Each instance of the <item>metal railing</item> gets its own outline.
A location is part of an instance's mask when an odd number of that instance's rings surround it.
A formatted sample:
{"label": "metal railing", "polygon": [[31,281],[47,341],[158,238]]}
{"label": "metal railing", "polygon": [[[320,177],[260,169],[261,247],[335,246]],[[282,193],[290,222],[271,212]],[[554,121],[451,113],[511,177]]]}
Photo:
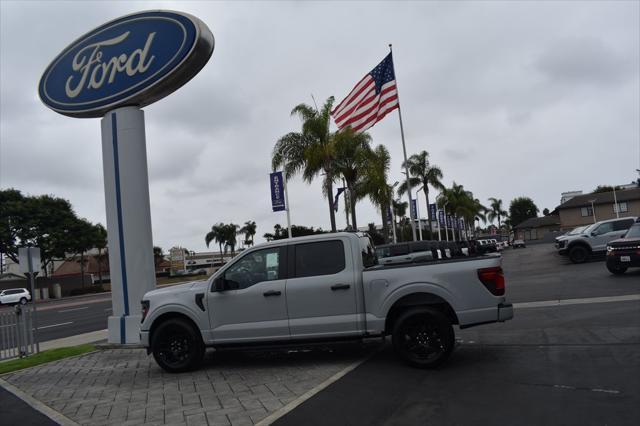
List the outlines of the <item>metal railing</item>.
{"label": "metal railing", "polygon": [[33,326],[33,308],[29,305],[17,305],[11,308],[0,310],[0,360],[11,359],[11,358],[24,357],[37,352],[37,345],[34,339]]}

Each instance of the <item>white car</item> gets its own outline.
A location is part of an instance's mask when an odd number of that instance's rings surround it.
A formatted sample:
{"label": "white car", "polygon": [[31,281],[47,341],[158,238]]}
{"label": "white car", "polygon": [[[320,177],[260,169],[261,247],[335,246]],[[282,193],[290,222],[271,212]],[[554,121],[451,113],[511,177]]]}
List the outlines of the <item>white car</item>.
{"label": "white car", "polygon": [[24,305],[31,300],[31,296],[28,290],[22,288],[18,289],[7,289],[0,292],[0,304],[15,304],[19,303]]}

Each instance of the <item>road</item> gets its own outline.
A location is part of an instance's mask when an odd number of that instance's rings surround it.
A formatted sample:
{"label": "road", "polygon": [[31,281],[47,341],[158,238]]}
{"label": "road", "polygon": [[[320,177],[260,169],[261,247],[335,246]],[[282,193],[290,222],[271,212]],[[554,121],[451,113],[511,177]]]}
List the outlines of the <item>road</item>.
{"label": "road", "polygon": [[[516,302],[515,318],[509,322],[457,331],[458,345],[449,363],[443,368],[432,371],[417,370],[397,363],[389,344],[366,362],[277,421],[274,425],[481,425],[504,424],[532,425],[549,424],[578,425],[640,425],[640,299],[640,268],[621,277],[609,274],[601,260],[576,266],[555,255],[552,246],[545,244],[505,252],[503,261],[510,300]],[[607,303],[598,297],[619,297]],[[558,300],[573,300],[566,304],[558,304]]]}

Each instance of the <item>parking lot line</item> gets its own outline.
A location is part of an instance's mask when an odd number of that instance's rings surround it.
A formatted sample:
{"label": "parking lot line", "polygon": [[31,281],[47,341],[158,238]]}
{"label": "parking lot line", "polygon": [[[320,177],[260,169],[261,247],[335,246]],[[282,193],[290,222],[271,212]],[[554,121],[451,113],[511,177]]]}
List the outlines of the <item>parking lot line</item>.
{"label": "parking lot line", "polygon": [[640,300],[640,294],[632,294],[630,295],[602,297],[583,298],[569,299],[565,299],[541,301],[518,303],[514,303],[514,308],[520,309],[545,307],[584,304],[600,303],[623,302]]}
{"label": "parking lot line", "polygon": [[70,309],[58,311],[58,313],[63,313],[75,311],[87,309],[90,308],[87,306],[83,306],[85,307],[82,307]]}

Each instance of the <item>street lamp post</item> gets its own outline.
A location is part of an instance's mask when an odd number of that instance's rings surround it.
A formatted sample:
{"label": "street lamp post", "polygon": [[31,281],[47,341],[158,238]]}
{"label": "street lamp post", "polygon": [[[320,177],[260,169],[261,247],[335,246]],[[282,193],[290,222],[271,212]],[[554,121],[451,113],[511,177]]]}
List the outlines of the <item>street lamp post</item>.
{"label": "street lamp post", "polygon": [[596,223],[596,217],[594,205],[595,199],[589,200],[590,204],[591,202],[593,218],[594,223]]}

